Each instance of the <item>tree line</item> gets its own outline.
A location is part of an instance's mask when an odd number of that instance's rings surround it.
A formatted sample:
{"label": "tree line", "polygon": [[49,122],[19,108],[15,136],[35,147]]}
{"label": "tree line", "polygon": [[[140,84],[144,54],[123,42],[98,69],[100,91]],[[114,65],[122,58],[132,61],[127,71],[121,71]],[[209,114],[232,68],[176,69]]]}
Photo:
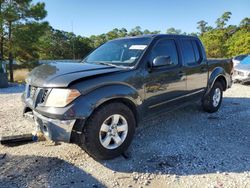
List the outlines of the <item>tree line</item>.
{"label": "tree line", "polygon": [[[85,37],[69,32],[58,30],[50,26],[48,22],[43,21],[47,14],[44,3],[33,3],[32,0],[0,0],[0,59],[9,61],[9,66],[10,80],[13,81],[13,59],[14,59],[21,64],[30,67],[34,66],[39,59],[81,59],[94,49],[107,41],[117,38],[129,36],[134,36],[146,34],[158,34],[160,31],[143,30],[139,25],[129,31],[126,28],[114,29],[106,33],[98,35],[93,35],[89,37]],[[170,28],[166,30],[166,34],[179,34],[194,35],[200,37],[207,51],[208,57],[230,57],[242,54],[250,53],[250,18],[245,18],[237,25],[226,25],[232,16],[231,12],[224,12],[222,16],[215,21],[216,27],[209,26],[207,22],[203,20],[197,22],[197,29],[200,31],[196,33],[186,33],[174,28]]]}

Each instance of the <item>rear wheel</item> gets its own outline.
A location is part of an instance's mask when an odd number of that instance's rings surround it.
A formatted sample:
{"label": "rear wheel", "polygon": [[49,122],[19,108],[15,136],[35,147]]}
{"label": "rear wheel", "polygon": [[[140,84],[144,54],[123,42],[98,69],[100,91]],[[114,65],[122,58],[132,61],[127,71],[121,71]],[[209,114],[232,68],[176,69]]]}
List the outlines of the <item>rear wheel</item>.
{"label": "rear wheel", "polygon": [[86,123],[84,127],[83,134],[81,138],[81,145],[85,150],[88,153],[95,158],[100,159],[111,159],[116,157],[122,154],[129,146],[133,138],[136,123],[133,112],[125,105],[121,103],[110,103],[101,107],[94,112]]}
{"label": "rear wheel", "polygon": [[223,87],[221,83],[219,82],[215,82],[212,88],[207,96],[202,100],[202,104],[203,108],[206,112],[212,113],[218,111],[221,105],[223,94]]}

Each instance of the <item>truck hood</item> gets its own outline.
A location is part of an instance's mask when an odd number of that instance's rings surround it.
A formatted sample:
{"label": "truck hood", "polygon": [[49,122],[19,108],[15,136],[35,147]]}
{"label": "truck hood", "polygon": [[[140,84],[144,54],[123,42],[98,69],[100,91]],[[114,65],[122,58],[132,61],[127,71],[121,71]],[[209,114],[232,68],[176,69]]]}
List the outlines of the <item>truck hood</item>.
{"label": "truck hood", "polygon": [[84,79],[93,76],[102,75],[120,71],[125,69],[110,66],[93,64],[81,63],[63,63],[57,62],[59,63],[44,64],[40,66],[37,67],[30,72],[26,80],[26,82],[30,85],[32,85],[38,87],[68,87],[71,82],[81,79]]}
{"label": "truck hood", "polygon": [[235,70],[241,70],[246,71],[250,71],[250,63],[248,64],[240,64],[242,63],[238,64],[239,65],[235,66]]}

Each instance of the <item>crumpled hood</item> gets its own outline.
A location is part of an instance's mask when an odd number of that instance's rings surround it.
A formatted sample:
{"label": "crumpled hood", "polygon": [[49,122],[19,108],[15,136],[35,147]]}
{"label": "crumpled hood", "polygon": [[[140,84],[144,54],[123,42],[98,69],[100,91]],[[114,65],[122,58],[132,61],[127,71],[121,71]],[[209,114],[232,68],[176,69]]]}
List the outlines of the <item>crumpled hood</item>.
{"label": "crumpled hood", "polygon": [[79,79],[83,79],[92,76],[102,75],[105,74],[119,71],[124,70],[120,68],[103,65],[92,64],[82,63],[62,63],[58,62],[58,63],[45,64],[37,67],[30,72],[26,81],[29,84],[38,87],[67,87],[70,83]]}

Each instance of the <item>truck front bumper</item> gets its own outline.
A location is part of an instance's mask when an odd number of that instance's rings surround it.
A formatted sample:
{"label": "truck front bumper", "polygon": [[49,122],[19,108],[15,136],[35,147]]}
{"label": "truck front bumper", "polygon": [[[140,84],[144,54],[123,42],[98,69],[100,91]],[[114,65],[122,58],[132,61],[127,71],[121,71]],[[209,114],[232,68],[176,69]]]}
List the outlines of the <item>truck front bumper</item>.
{"label": "truck front bumper", "polygon": [[70,142],[72,132],[74,124],[75,124],[76,120],[61,120],[48,118],[34,111],[33,112],[33,116],[35,123],[35,130],[43,133],[45,137],[51,140],[56,141]]}
{"label": "truck front bumper", "polygon": [[236,82],[242,82],[240,83],[250,82],[250,74],[248,70],[247,71],[245,70],[235,69],[234,72],[233,77],[233,81]]}
{"label": "truck front bumper", "polygon": [[241,76],[234,76],[233,79],[234,82],[239,82],[243,83],[250,82],[250,77],[246,76],[245,77]]}

